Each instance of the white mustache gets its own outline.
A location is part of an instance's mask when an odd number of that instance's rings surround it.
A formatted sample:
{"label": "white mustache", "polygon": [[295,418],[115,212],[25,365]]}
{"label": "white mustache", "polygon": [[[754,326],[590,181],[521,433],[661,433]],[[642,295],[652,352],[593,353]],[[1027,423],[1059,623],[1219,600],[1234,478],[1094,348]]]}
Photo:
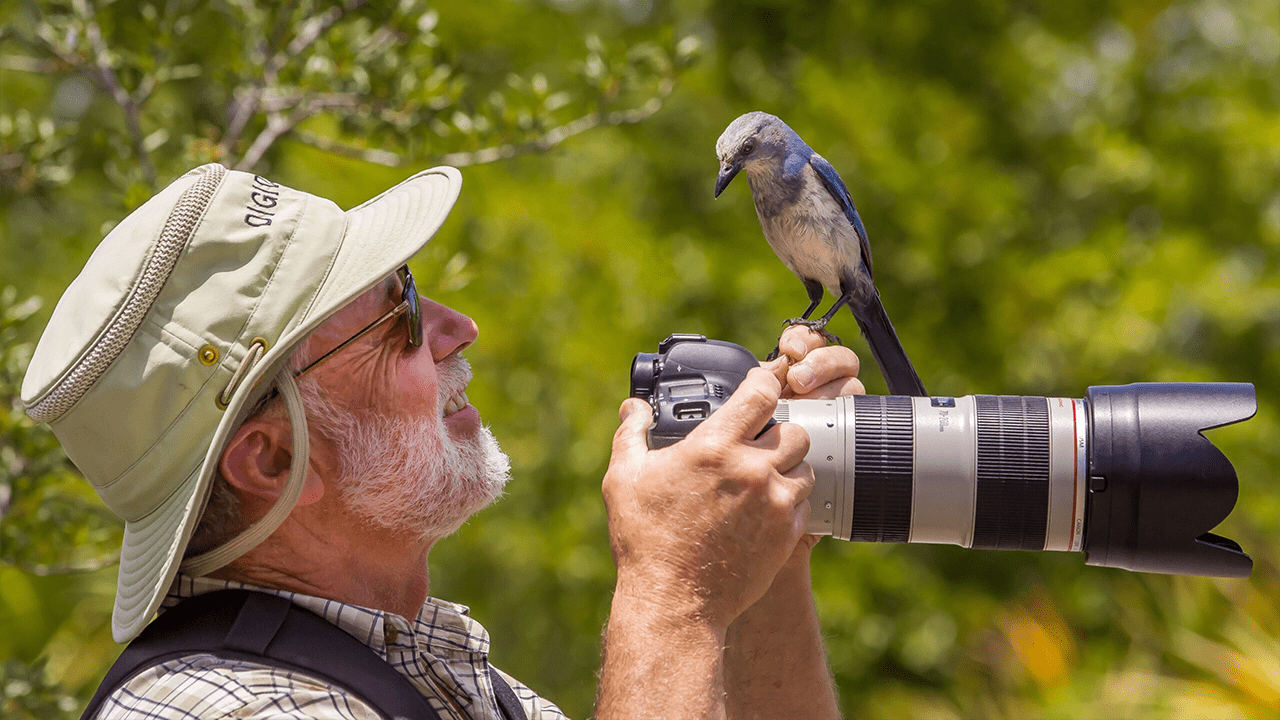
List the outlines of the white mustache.
{"label": "white mustache", "polygon": [[438,398],[437,407],[442,408],[454,396],[464,391],[469,384],[473,376],[469,362],[463,356],[454,354],[437,365],[437,384]]}

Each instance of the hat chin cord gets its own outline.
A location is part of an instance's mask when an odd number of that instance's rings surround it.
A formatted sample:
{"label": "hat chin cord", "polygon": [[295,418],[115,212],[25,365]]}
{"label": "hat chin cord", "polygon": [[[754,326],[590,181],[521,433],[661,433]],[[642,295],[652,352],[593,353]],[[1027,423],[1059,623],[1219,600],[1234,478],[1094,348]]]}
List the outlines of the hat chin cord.
{"label": "hat chin cord", "polygon": [[299,390],[287,368],[277,375],[275,382],[283,399],[292,429],[292,457],[288,481],[281,496],[265,516],[229,541],[213,549],[183,560],[179,567],[180,572],[197,577],[206,575],[227,565],[260,544],[279,527],[293,510],[305,484],[309,455],[309,440],[305,411]]}

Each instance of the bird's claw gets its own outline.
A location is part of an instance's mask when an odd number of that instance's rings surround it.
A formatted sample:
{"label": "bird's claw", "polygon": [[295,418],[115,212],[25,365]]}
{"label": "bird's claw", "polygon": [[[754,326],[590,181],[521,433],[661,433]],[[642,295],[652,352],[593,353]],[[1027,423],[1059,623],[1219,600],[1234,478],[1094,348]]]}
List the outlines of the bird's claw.
{"label": "bird's claw", "polygon": [[[821,334],[825,341],[830,344],[834,344],[844,346],[842,340],[837,336],[824,329],[826,324],[821,320],[810,320],[803,318],[791,318],[783,322],[785,327],[789,327],[797,325],[802,325],[817,333]],[[777,352],[777,348],[775,348],[775,353]]]}

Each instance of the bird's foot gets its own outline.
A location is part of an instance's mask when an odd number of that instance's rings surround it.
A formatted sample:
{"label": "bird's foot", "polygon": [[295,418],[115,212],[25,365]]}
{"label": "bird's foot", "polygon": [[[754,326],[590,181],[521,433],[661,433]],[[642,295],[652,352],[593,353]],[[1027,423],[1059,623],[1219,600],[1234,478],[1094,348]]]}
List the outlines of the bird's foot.
{"label": "bird's foot", "polygon": [[842,340],[837,336],[825,330],[826,322],[823,320],[810,320],[803,318],[791,318],[783,322],[785,327],[789,327],[797,325],[802,325],[819,334],[830,344],[843,345]]}

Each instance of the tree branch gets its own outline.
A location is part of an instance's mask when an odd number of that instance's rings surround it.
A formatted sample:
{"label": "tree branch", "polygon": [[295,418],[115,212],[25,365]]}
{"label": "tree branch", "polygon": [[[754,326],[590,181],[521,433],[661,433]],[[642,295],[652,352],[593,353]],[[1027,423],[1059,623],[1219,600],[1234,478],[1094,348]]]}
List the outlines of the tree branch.
{"label": "tree branch", "polygon": [[259,99],[259,108],[266,112],[276,113],[295,108],[304,104],[314,112],[327,109],[344,108],[352,109],[372,104],[353,93],[320,93],[308,95],[300,93],[280,94],[264,93]]}
{"label": "tree branch", "polygon": [[[265,110],[268,114],[268,126],[257,136],[236,167],[255,165],[278,138],[315,111],[314,109],[292,121],[279,117],[279,112],[290,107],[294,107],[303,99],[299,96],[286,96],[278,91],[277,82],[279,73],[291,60],[299,57],[349,12],[365,5],[368,0],[350,0],[342,6],[334,8],[303,23],[298,33],[286,47],[275,52],[264,64],[262,74],[254,87],[239,89],[234,93],[227,129],[219,145],[224,157],[229,157],[249,123],[258,113]],[[335,96],[330,97],[331,107],[345,106]]]}
{"label": "tree branch", "polygon": [[86,36],[94,52],[94,63],[97,69],[100,83],[108,92],[124,112],[126,125],[134,152],[137,157],[148,185],[155,186],[156,172],[148,151],[145,146],[145,136],[142,129],[140,108],[132,96],[121,84],[109,60],[110,53],[96,20],[92,9],[85,0],[74,0],[73,5],[77,13],[86,24]]}
{"label": "tree branch", "polygon": [[219,144],[222,156],[227,156],[240,138],[249,122],[256,113],[261,92],[261,88],[237,88],[233,90],[227,128]]}
{"label": "tree branch", "polygon": [[59,71],[62,67],[58,61],[15,55],[0,56],[0,70],[9,70],[41,74],[51,74]]}
{"label": "tree branch", "polygon": [[356,62],[367,62],[383,52],[387,51],[401,35],[388,27],[381,27],[369,36],[366,41],[358,50],[356,56]]}
{"label": "tree branch", "polygon": [[[254,79],[248,87],[237,87],[232,90],[232,97],[228,111],[228,120],[227,127],[219,143],[220,156],[228,158],[239,141],[249,123],[258,112],[258,106],[269,77],[274,81],[274,76],[265,74]],[[251,0],[232,0],[232,4],[238,6],[247,19],[257,10]],[[259,45],[259,49],[265,58],[270,49],[264,36]],[[255,64],[251,51],[247,51],[245,59],[250,65]],[[246,47],[250,44],[246,38]]]}
{"label": "tree branch", "polygon": [[[498,145],[473,151],[450,153],[439,157],[436,162],[457,167],[464,167],[485,164],[532,152],[545,152],[568,139],[596,127],[638,123],[655,114],[662,106],[675,87],[671,80],[664,80],[659,88],[659,94],[636,108],[602,114],[592,113],[551,129],[540,136],[528,141]],[[342,156],[388,167],[398,167],[408,164],[409,159],[397,153],[375,148],[364,148],[306,131],[295,130],[290,137],[306,145]]]}
{"label": "tree branch", "polygon": [[405,158],[392,152],[373,148],[362,148],[307,131],[297,129],[291,136],[301,143],[329,153],[388,167],[398,167],[405,164]]}
{"label": "tree branch", "polygon": [[298,123],[316,113],[307,103],[297,107],[286,117],[278,113],[272,113],[268,118],[267,125],[258,135],[240,160],[234,165],[234,169],[247,171],[253,168],[262,158],[279,138],[293,129]]}
{"label": "tree branch", "polygon": [[42,42],[44,47],[64,64],[73,69],[79,69],[85,64],[83,58],[71,52],[70,48],[63,48],[52,34],[52,30],[46,25],[39,23],[40,11],[31,0],[27,0],[26,4],[32,19],[36,23],[35,36]]}
{"label": "tree branch", "polygon": [[278,52],[267,62],[264,73],[273,78],[288,62],[292,58],[297,58],[321,36],[349,12],[365,5],[368,0],[353,0],[340,7],[333,7],[323,14],[309,19],[303,23],[294,39],[282,50]]}
{"label": "tree branch", "polygon": [[675,86],[671,80],[664,80],[660,86],[658,95],[650,99],[639,107],[623,111],[616,111],[605,114],[592,113],[551,129],[538,138],[520,143],[510,143],[468,152],[449,153],[438,158],[441,164],[462,167],[484,164],[513,157],[528,152],[546,152],[569,138],[596,127],[639,123],[654,114],[662,107]]}

